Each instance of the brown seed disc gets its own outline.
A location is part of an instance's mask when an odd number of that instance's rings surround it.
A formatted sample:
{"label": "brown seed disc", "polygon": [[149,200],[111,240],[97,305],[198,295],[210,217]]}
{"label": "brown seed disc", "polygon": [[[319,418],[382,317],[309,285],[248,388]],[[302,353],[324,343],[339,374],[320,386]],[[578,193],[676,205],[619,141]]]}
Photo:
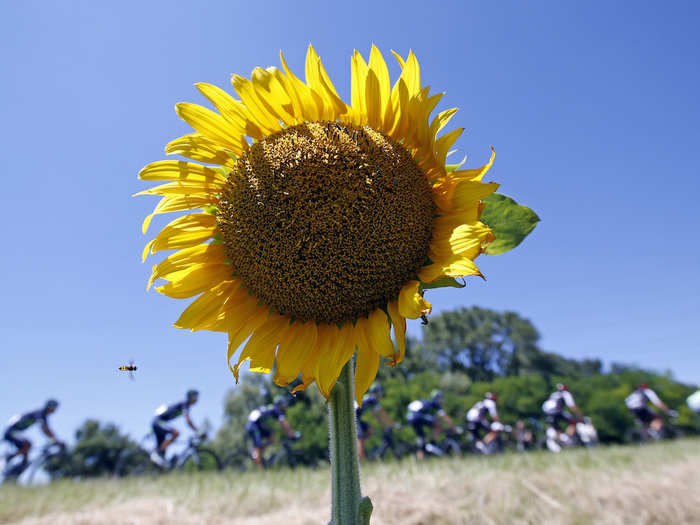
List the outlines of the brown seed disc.
{"label": "brown seed disc", "polygon": [[301,320],[341,324],[358,318],[396,298],[402,285],[415,276],[418,269],[426,263],[435,210],[430,184],[405,147],[372,128],[328,122],[294,125],[255,143],[239,160],[222,193],[217,218],[226,254],[235,272],[254,295],[280,313]]}

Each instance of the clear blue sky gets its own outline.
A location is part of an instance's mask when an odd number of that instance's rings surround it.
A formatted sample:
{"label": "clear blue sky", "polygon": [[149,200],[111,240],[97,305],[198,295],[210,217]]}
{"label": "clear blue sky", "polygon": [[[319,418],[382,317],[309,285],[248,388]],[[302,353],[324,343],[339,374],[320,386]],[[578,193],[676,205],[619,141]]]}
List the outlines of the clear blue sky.
{"label": "clear blue sky", "polygon": [[[230,73],[249,74],[254,66],[277,65],[280,48],[300,76],[307,46],[312,41],[342,96],[349,95],[349,58],[354,47],[366,54],[374,41],[384,53],[416,51],[426,83],[447,94],[440,108],[460,107],[453,125],[467,128],[457,145],[475,167],[488,159],[490,144],[498,151],[491,177],[502,184],[501,190],[534,208],[543,220],[523,246],[508,255],[478,260],[489,281],[470,280],[468,288],[429,293],[438,310],[474,305],[519,311],[539,327],[544,348],[573,357],[598,357],[665,370],[688,382],[700,382],[700,272],[699,214],[700,76],[700,4],[644,2],[343,2],[3,2],[0,24],[0,116],[0,170],[2,181],[0,344],[0,423],[13,413],[39,406],[51,394],[64,402],[52,421],[64,438],[88,415],[116,422],[134,436],[144,435],[155,406],[178,399],[191,386],[203,391],[193,418],[220,421],[223,393],[234,384],[225,362],[225,335],[179,331],[171,326],[187,303],[144,291],[151,263],[141,264],[141,222],[157,200],[130,195],[147,187],[135,178],[142,165],[164,158],[163,146],[190,129],[172,111],[178,101],[202,102],[192,84],[203,80],[230,89]],[[116,373],[115,367],[133,358],[141,368],[136,382]],[[151,232],[171,218],[160,216]]]}

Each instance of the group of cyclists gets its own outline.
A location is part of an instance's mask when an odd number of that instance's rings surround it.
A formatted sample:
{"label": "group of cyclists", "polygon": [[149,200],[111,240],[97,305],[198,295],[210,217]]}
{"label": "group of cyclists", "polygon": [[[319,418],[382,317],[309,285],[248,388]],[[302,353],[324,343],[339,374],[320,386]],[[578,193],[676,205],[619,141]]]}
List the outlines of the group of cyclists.
{"label": "group of cyclists", "polygon": [[[444,394],[435,389],[428,398],[413,400],[407,406],[406,420],[417,436],[416,458],[422,459],[428,454],[436,454],[436,443],[443,432],[457,432],[457,425],[443,408]],[[503,426],[498,414],[498,395],[489,391],[466,412],[466,424],[475,451],[487,454],[500,432],[509,431],[524,442],[532,441],[532,432],[526,430],[524,423],[518,420],[514,428]],[[259,406],[249,413],[245,427],[245,431],[252,444],[251,457],[257,465],[264,466],[264,449],[274,441],[273,422],[278,424],[288,440],[299,440],[301,433],[293,429],[286,417],[290,396],[277,396],[272,404]],[[578,425],[584,418],[567,385],[560,383],[541,406],[547,423],[547,448],[556,452],[564,445],[572,443]],[[37,422],[48,439],[59,446],[63,446],[49,426],[48,419],[57,409],[60,403],[50,398],[42,408],[11,418],[2,438],[15,449],[4,457],[6,464],[14,463],[15,475],[27,466],[31,443],[23,433]],[[157,443],[150,455],[150,460],[159,467],[165,467],[167,449],[179,437],[179,431],[170,422],[183,415],[188,426],[195,432],[200,432],[190,417],[190,408],[199,400],[198,390],[187,390],[184,400],[157,408],[151,425]],[[669,414],[674,413],[647,384],[642,383],[624,399],[626,406],[640,426],[653,435],[659,435],[663,429],[664,423],[659,411]],[[367,418],[370,413],[383,430],[395,428],[397,424],[380,405],[385,389],[375,382],[359,404],[355,406],[357,420],[358,450],[361,460],[367,457],[366,441],[373,433],[373,426]],[[687,403],[693,411],[700,414],[700,390],[688,398]],[[21,462],[12,461],[22,455]]]}

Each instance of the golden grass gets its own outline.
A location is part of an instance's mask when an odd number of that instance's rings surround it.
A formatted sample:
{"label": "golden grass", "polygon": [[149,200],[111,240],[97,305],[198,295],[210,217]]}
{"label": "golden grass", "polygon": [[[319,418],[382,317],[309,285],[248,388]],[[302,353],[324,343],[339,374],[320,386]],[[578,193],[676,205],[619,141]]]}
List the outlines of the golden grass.
{"label": "golden grass", "polygon": [[[700,440],[685,440],[643,447],[608,447],[590,451],[572,450],[556,456],[545,453],[417,462],[409,460],[398,464],[370,465],[363,469],[364,490],[375,503],[372,525],[467,524],[669,524],[700,523]],[[293,471],[162,476],[158,478],[55,483],[49,486],[27,488],[0,486],[0,523],[15,523],[23,525],[179,525],[326,524],[329,517],[328,473],[324,471],[297,470]]]}

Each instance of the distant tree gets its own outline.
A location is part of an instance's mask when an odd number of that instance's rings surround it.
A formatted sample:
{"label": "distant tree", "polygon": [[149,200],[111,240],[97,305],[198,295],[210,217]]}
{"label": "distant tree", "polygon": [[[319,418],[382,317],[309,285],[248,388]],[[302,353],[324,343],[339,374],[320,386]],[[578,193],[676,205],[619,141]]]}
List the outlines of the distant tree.
{"label": "distant tree", "polygon": [[[61,477],[82,478],[87,477],[110,476],[114,474],[116,465],[120,455],[129,449],[136,450],[139,446],[125,434],[121,434],[117,426],[111,423],[102,423],[93,419],[87,419],[75,432],[76,443],[72,450],[72,454],[63,461],[51,461],[46,468],[51,477]],[[130,470],[127,464],[122,471],[126,474]]]}
{"label": "distant tree", "polygon": [[532,323],[513,312],[500,313],[495,311],[478,307],[473,307],[444,312],[431,318],[429,324],[423,328],[422,348],[430,355],[434,355],[438,368],[442,370],[463,371],[474,381],[489,381],[500,375],[518,375],[528,369],[536,368],[536,360],[539,354],[538,343],[539,335]]}

